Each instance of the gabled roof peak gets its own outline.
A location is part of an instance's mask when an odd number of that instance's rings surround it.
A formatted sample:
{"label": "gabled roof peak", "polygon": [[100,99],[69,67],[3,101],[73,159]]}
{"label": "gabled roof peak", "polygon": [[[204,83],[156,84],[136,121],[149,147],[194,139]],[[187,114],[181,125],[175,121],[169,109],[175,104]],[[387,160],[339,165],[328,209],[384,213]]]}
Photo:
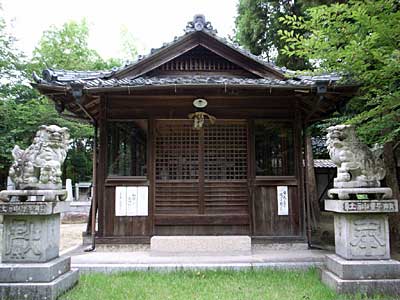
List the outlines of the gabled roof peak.
{"label": "gabled roof peak", "polygon": [[202,14],[197,14],[193,16],[193,21],[188,22],[184,31],[187,33],[189,32],[198,31],[205,31],[214,35],[217,34],[217,30],[213,28],[213,27],[209,21],[206,22],[205,16]]}

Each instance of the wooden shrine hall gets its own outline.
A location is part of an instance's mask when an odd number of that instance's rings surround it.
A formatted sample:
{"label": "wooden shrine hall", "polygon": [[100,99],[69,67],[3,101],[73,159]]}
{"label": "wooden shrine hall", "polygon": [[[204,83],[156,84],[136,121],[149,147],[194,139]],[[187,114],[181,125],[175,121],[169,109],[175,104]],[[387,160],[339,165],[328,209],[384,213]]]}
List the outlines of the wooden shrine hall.
{"label": "wooden shrine hall", "polygon": [[331,114],[356,92],[356,85],[340,83],[340,77],[331,75],[317,76],[295,76],[293,72],[273,65],[218,36],[210,23],[201,15],[197,15],[187,25],[183,35],[129,64],[109,71],[73,71],[45,69],[41,77],[34,74],[34,87],[54,101],[56,109],[64,116],[91,121],[95,129],[94,199],[93,207],[98,209],[97,243],[148,243],[152,236],[181,235],[248,235],[254,240],[283,241],[307,241],[307,194],[304,165],[305,160],[304,130],[308,125]]}

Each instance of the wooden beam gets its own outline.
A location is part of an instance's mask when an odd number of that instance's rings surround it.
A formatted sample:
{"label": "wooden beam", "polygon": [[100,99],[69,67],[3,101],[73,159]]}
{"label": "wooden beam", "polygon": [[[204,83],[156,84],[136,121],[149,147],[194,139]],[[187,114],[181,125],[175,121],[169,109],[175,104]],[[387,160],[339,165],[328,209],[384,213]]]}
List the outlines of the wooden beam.
{"label": "wooden beam", "polygon": [[243,214],[221,215],[189,215],[159,214],[155,214],[155,225],[211,225],[249,225],[249,219],[248,214]]}

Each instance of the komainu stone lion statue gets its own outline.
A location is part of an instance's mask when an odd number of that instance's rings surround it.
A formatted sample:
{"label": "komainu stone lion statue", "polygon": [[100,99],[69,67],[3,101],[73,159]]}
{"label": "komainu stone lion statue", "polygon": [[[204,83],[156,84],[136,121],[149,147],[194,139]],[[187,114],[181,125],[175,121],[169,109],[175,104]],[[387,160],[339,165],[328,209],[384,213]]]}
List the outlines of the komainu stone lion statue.
{"label": "komainu stone lion statue", "polygon": [[337,176],[334,180],[334,187],[339,188],[375,187],[380,187],[380,182],[385,176],[385,170],[383,161],[381,157],[383,151],[381,147],[376,146],[372,149],[360,142],[356,135],[354,126],[350,125],[336,125],[328,128],[327,140],[326,145],[332,161],[337,165]]}
{"label": "komainu stone lion statue", "polygon": [[16,186],[16,189],[26,190],[29,189],[62,189],[61,173],[62,175],[61,167],[66,157],[69,140],[69,132],[68,128],[51,125],[50,126],[42,125],[37,132],[33,142],[26,150],[22,150],[19,146],[15,146],[12,152],[14,162],[9,171],[9,176]]}

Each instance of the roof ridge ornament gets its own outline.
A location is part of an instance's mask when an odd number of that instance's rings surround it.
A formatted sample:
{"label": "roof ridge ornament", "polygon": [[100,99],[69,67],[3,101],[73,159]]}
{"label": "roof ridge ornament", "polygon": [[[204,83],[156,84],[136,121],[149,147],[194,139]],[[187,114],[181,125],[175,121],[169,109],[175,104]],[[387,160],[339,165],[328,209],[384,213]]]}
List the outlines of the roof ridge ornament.
{"label": "roof ridge ornament", "polygon": [[197,14],[193,17],[193,21],[188,22],[184,31],[187,33],[197,31],[205,31],[214,35],[218,34],[217,33],[217,30],[213,28],[213,27],[209,21],[206,22],[205,16],[202,14]]}

